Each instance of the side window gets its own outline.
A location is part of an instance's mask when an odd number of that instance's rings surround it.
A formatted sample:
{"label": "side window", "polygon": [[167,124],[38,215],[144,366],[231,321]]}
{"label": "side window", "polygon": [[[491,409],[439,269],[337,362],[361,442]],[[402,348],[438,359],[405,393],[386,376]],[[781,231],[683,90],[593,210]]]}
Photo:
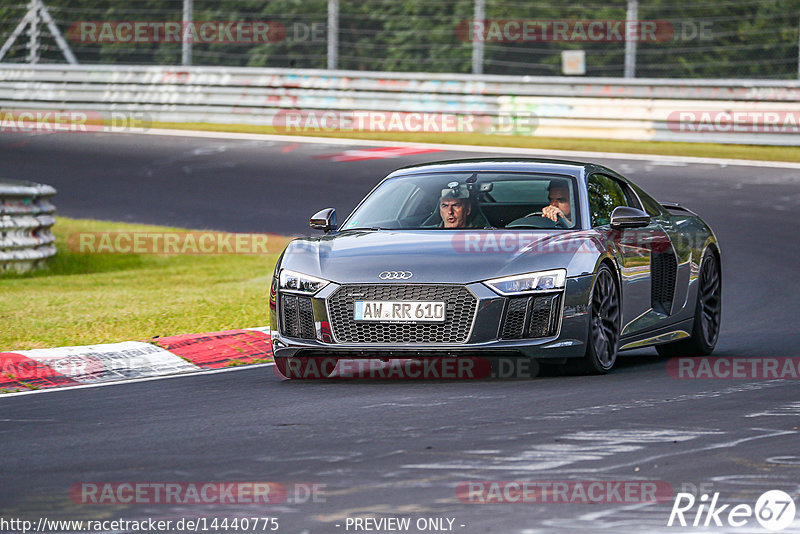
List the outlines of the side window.
{"label": "side window", "polygon": [[639,194],[645,211],[652,217],[657,217],[662,215],[662,211],[655,200],[647,194],[640,191]]}
{"label": "side window", "polygon": [[630,186],[630,185],[623,181],[615,180],[621,187],[624,193],[626,200],[627,206],[633,207],[641,210],[645,210],[644,209],[638,198],[636,194]]}
{"label": "side window", "polygon": [[610,223],[611,214],[616,207],[628,205],[625,194],[619,182],[609,177],[602,175],[592,175],[588,180],[588,189],[589,203],[592,222],[593,227],[606,225]]}
{"label": "side window", "polygon": [[407,208],[407,204],[409,200],[419,189],[413,182],[405,182],[395,183],[394,187],[382,187],[370,196],[372,202],[369,206],[362,208],[358,219],[351,220],[347,225],[348,228],[358,226],[360,221],[366,220],[386,224],[387,222],[399,219]]}

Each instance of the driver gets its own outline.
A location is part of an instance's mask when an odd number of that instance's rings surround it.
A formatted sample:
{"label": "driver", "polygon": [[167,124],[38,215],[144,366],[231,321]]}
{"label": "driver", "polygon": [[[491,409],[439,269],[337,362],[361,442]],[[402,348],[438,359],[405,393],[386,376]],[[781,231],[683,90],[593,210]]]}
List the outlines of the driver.
{"label": "driver", "polygon": [[558,180],[552,180],[548,187],[548,195],[549,205],[542,210],[542,216],[547,218],[557,223],[560,216],[569,226],[572,226],[571,215],[571,206],[569,188],[565,182]]}
{"label": "driver", "polygon": [[448,189],[443,189],[439,204],[440,213],[443,224],[442,228],[466,228],[469,226],[467,221],[471,213],[472,208],[469,196],[469,191],[465,188],[460,186],[456,183],[448,184]]}
{"label": "driver", "polygon": [[456,198],[442,198],[440,201],[440,213],[443,223],[443,228],[467,228],[467,219],[471,212],[471,205],[468,199]]}

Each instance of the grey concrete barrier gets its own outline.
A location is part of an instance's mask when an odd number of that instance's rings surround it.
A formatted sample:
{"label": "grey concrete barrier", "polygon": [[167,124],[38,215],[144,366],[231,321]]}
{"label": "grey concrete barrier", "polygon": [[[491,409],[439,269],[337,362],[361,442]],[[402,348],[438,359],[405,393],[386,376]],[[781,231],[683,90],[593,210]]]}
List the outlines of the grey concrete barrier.
{"label": "grey concrete barrier", "polygon": [[55,223],[55,208],[50,199],[56,194],[56,190],[51,186],[32,182],[0,179],[0,272],[24,272],[44,266],[47,259],[56,254],[55,237],[50,229]]}
{"label": "grey concrete barrier", "polygon": [[287,113],[307,113],[291,133],[313,134],[352,122],[346,113],[362,113],[368,130],[387,131],[396,123],[403,133],[436,132],[440,127],[461,132],[462,121],[453,126],[437,115],[466,116],[466,132],[558,137],[780,145],[800,145],[800,82],[761,80],[692,80],[511,76],[251,68],[102,65],[38,65],[0,64],[0,133],[31,130],[52,131],[122,132],[150,127],[154,123],[240,124],[284,128]]}

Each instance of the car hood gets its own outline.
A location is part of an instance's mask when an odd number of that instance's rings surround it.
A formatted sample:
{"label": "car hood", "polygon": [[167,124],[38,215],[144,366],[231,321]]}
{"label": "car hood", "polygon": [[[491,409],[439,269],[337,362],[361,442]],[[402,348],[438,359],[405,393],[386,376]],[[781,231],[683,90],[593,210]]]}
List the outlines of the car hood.
{"label": "car hood", "polygon": [[603,247],[600,234],[593,230],[580,231],[490,230],[398,230],[356,231],[352,230],[320,237],[295,239],[286,247],[280,266],[339,283],[373,283],[380,280],[378,276],[382,271],[409,271],[413,273],[408,283],[471,283],[491,278],[557,268],[568,268],[568,277],[592,273]]}

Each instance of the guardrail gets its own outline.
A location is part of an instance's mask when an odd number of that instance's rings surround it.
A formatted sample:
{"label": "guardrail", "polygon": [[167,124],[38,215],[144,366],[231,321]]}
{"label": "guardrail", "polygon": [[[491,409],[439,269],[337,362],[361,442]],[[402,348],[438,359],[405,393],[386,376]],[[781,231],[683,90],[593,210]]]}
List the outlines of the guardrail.
{"label": "guardrail", "polygon": [[[800,126],[800,86],[799,82],[742,80],[676,80],[603,78],[482,76],[445,74],[199,67],[24,65],[0,64],[0,110],[64,110],[96,113],[109,131],[152,122],[235,124],[278,127],[286,110],[349,112],[353,111],[446,114],[481,118],[473,124],[488,125],[488,133],[525,134],[541,137],[567,137],[783,145],[797,145]],[[126,114],[137,117],[126,124]]]}
{"label": "guardrail", "polygon": [[50,228],[55,224],[55,208],[49,200],[57,192],[52,186],[30,182],[0,179],[0,272],[8,271],[23,272],[43,266],[48,258],[56,254],[55,238]]}

